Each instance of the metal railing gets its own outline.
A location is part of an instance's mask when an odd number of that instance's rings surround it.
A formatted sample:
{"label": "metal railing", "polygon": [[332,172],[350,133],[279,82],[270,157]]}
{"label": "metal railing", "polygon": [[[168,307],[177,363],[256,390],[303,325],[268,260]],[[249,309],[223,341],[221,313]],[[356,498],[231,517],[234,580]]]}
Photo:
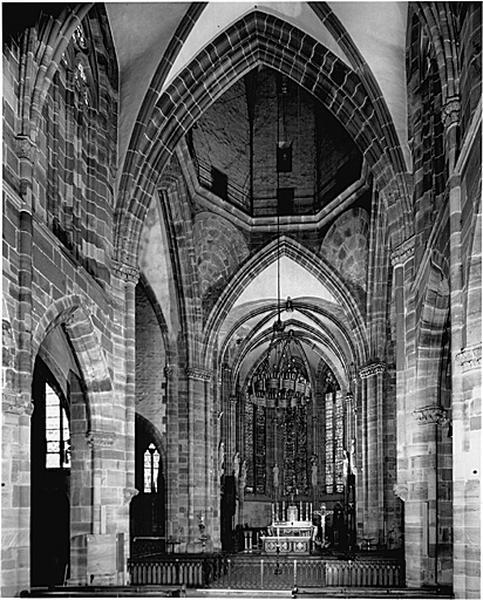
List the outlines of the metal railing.
{"label": "metal railing", "polygon": [[241,589],[290,589],[295,586],[312,587],[376,587],[389,588],[402,587],[404,583],[402,562],[395,560],[356,558],[352,560],[327,559],[312,557],[304,558],[254,556],[230,556],[215,555],[208,557],[183,557],[167,556],[154,560],[133,560],[128,563],[132,585],[184,585],[188,587],[203,587]]}
{"label": "metal railing", "polygon": [[207,557],[184,557],[178,558],[172,555],[153,559],[136,559],[128,561],[128,567],[131,585],[184,585],[188,587],[206,587],[223,574],[224,560],[220,554]]}

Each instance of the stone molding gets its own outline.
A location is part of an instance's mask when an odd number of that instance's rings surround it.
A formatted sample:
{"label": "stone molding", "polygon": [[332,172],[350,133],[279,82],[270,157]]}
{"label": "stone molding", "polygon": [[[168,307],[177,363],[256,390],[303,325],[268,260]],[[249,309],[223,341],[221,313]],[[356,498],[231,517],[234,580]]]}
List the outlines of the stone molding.
{"label": "stone molding", "polygon": [[422,425],[431,424],[443,425],[449,422],[449,418],[448,411],[444,408],[438,405],[434,404],[413,410],[413,415],[418,423]]}
{"label": "stone molding", "polygon": [[207,369],[200,368],[188,367],[185,371],[188,378],[191,379],[206,381],[210,381],[212,377],[212,371]]}
{"label": "stone molding", "polygon": [[91,430],[86,433],[87,444],[93,448],[104,448],[112,446],[117,436],[114,432],[103,431],[97,430]]}
{"label": "stone molding", "polygon": [[411,236],[411,237],[404,241],[395,248],[394,249],[391,254],[391,262],[393,267],[403,266],[406,262],[412,258],[414,254],[415,240],[415,236]]}
{"label": "stone molding", "polygon": [[17,135],[15,139],[15,150],[17,155],[19,159],[26,159],[32,162],[34,157],[34,153],[36,149],[35,143],[31,140],[29,136],[25,135]]}
{"label": "stone molding", "polygon": [[135,497],[140,492],[135,488],[127,487],[123,489],[124,503],[125,504],[129,504],[133,497]]}
{"label": "stone molding", "polygon": [[140,274],[140,270],[137,266],[133,266],[126,263],[121,263],[118,261],[113,260],[111,263],[111,269],[115,276],[127,283],[132,283],[136,284],[139,279]]}
{"label": "stone molding", "polygon": [[461,369],[463,373],[475,369],[480,369],[481,367],[482,348],[481,344],[477,344],[463,349],[456,355],[456,363]]}
{"label": "stone molding", "polygon": [[445,129],[448,129],[451,125],[459,123],[460,117],[461,108],[461,104],[459,96],[455,95],[456,96],[449,97],[446,102],[442,108],[442,118]]}
{"label": "stone molding", "polygon": [[4,413],[6,413],[20,416],[24,415],[29,417],[32,415],[34,407],[31,400],[24,400],[18,395],[13,393],[9,393],[4,391],[3,396],[2,408]]}
{"label": "stone molding", "polygon": [[173,378],[174,372],[174,365],[168,364],[164,367],[164,375],[166,379],[170,380]]}
{"label": "stone molding", "polygon": [[404,502],[406,502],[407,501],[409,489],[407,484],[394,484],[393,486],[393,490],[394,494]]}
{"label": "stone molding", "polygon": [[386,368],[386,364],[379,362],[375,362],[364,366],[359,371],[359,375],[361,379],[366,379],[376,374],[380,374],[384,372]]}

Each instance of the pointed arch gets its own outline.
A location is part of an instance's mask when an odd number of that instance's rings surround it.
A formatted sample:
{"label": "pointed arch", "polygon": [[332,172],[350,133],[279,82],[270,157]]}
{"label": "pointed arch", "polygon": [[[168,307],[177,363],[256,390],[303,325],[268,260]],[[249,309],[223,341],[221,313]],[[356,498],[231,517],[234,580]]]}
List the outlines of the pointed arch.
{"label": "pointed arch", "polygon": [[253,68],[262,64],[284,73],[317,98],[344,126],[366,158],[381,189],[397,181],[399,192],[385,196],[388,202],[392,199],[398,205],[391,212],[394,216],[398,236],[406,237],[404,230],[410,228],[408,198],[402,187],[404,183],[389,151],[392,146],[385,133],[387,124],[379,122],[376,110],[357,73],[351,70],[325,47],[292,25],[274,16],[254,10],[224,31],[192,60],[158,97],[154,97],[151,109],[144,107],[146,118],[136,124],[120,185],[120,191],[115,220],[115,253],[118,261],[137,264],[137,243],[147,206],[168,159],[173,153],[176,145],[204,111],[236,81]]}
{"label": "pointed arch", "polygon": [[309,272],[328,288],[344,311],[348,321],[348,327],[352,330],[358,355],[363,363],[368,358],[368,349],[366,331],[364,320],[357,304],[351,293],[339,277],[324,260],[316,255],[296,241],[286,236],[281,236],[279,250],[277,240],[273,240],[243,264],[239,271],[235,273],[230,282],[216,302],[210,314],[205,327],[204,347],[205,367],[209,368],[213,350],[216,346],[216,338],[223,322],[233,307],[237,299],[252,279],[277,260],[278,253],[291,259]]}
{"label": "pointed arch", "polygon": [[111,431],[113,388],[109,371],[102,347],[90,316],[84,307],[88,304],[86,298],[73,294],[59,299],[52,303],[40,319],[32,337],[32,360],[34,360],[44,339],[56,327],[62,325],[71,344],[85,384],[90,418],[89,426],[92,431]]}

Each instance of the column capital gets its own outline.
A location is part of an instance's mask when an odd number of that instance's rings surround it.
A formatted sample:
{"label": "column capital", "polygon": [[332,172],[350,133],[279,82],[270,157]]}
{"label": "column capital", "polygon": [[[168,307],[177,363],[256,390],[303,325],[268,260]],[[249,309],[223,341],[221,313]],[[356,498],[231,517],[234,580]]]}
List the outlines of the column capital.
{"label": "column capital", "polygon": [[442,108],[442,118],[445,129],[448,129],[451,125],[459,123],[460,118],[461,106],[460,97],[457,95],[447,98],[445,103]]}
{"label": "column capital", "polygon": [[17,155],[19,159],[25,159],[33,162],[34,154],[36,149],[36,145],[31,139],[28,135],[23,135],[21,134],[16,136],[15,141],[15,150]]}
{"label": "column capital", "polygon": [[393,489],[394,494],[398,497],[404,502],[406,502],[407,501],[409,489],[407,484],[394,484]]}
{"label": "column capital", "polygon": [[373,362],[364,366],[359,369],[359,377],[362,379],[366,379],[376,374],[380,374],[384,372],[386,368],[385,363],[379,362]]}
{"label": "column capital", "polygon": [[206,381],[210,381],[212,377],[212,371],[207,369],[194,367],[187,367],[185,371],[188,378],[191,379]]}
{"label": "column capital", "polygon": [[415,236],[411,236],[393,249],[391,253],[391,263],[394,268],[402,266],[409,260],[413,257],[414,253],[415,241]]}
{"label": "column capital", "polygon": [[136,284],[138,280],[140,275],[140,271],[138,267],[126,263],[122,263],[116,260],[111,260],[111,269],[115,276],[127,283],[132,283]]}
{"label": "column capital", "polygon": [[472,346],[464,348],[456,355],[456,363],[461,369],[463,373],[475,369],[481,369],[482,348],[482,344],[477,344]]}
{"label": "column capital", "polygon": [[34,407],[32,401],[29,399],[24,399],[20,396],[16,394],[9,392],[4,391],[3,396],[2,408],[4,413],[12,414],[20,416],[24,415],[29,417],[32,415]]}
{"label": "column capital", "polygon": [[127,487],[123,489],[124,503],[125,504],[129,504],[132,498],[136,496],[139,492],[136,488],[133,488]]}
{"label": "column capital", "polygon": [[166,364],[164,368],[164,375],[166,379],[170,380],[173,378],[175,366],[172,364]]}
{"label": "column capital", "polygon": [[354,400],[354,394],[351,392],[346,392],[345,398],[346,402],[350,403],[351,402]]}
{"label": "column capital", "polygon": [[86,434],[87,444],[93,448],[104,448],[112,446],[117,436],[114,432],[112,432],[101,430],[89,430]]}
{"label": "column capital", "polygon": [[422,425],[431,424],[443,425],[444,424],[449,423],[449,418],[448,411],[444,408],[436,404],[432,404],[413,410],[413,415],[418,423]]}

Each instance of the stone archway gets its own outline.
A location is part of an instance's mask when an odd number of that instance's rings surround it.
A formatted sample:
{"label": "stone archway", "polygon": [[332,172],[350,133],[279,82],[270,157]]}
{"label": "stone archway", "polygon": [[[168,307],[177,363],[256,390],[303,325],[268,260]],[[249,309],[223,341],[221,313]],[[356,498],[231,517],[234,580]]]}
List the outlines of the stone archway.
{"label": "stone archway", "polygon": [[[88,558],[86,554],[86,541],[89,534],[102,532],[105,525],[105,512],[102,508],[103,448],[111,446],[116,436],[112,426],[112,385],[104,353],[89,313],[83,307],[87,305],[86,299],[76,295],[62,297],[50,306],[39,321],[33,335],[32,354],[34,361],[38,356],[49,357],[50,381],[61,389],[69,415],[72,446],[69,490],[70,516],[70,572],[64,568],[61,580],[54,583],[64,583],[67,576],[72,583],[87,582]],[[64,339],[64,354],[70,354],[70,363],[63,363],[62,355],[53,356],[42,348],[50,335],[55,335],[57,340]],[[37,377],[33,375],[32,384],[34,393],[38,383]]]}

